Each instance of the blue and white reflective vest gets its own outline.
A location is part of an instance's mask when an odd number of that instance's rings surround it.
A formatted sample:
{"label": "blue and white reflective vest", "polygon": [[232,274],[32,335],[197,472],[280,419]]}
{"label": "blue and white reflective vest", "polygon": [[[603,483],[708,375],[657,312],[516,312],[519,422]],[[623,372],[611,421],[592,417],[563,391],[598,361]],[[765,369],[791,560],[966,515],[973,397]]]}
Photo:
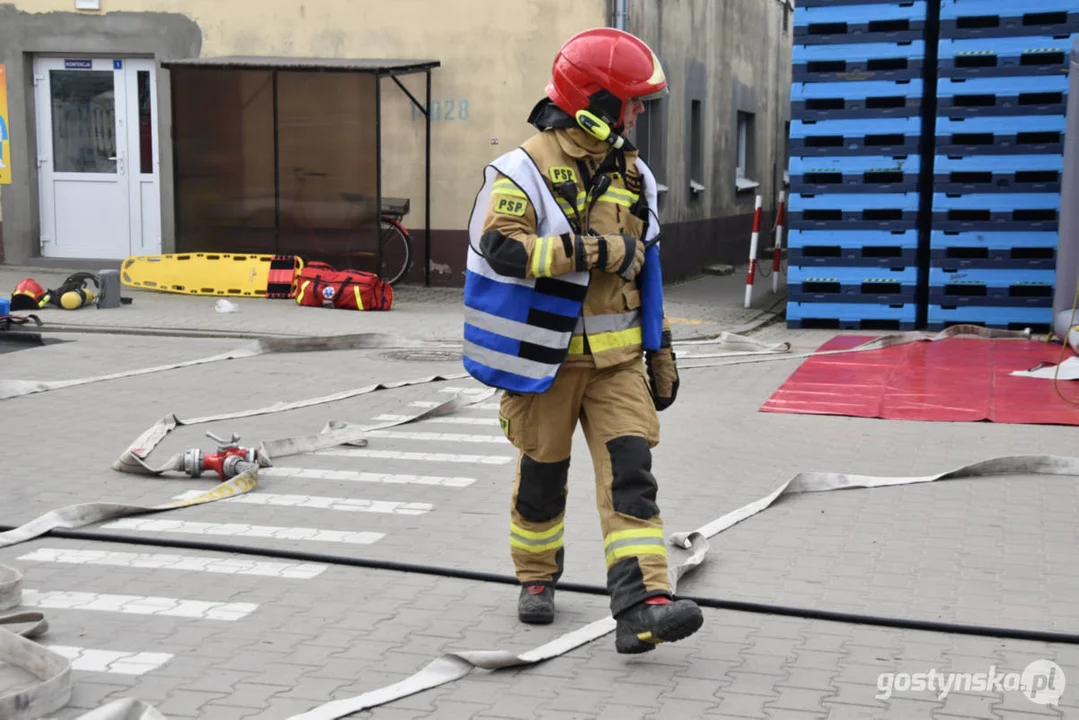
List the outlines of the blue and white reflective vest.
{"label": "blue and white reflective vest", "polygon": [[[534,162],[524,149],[518,148],[492,161],[485,169],[485,181],[473,208],[469,225],[470,245],[468,249],[464,294],[465,315],[462,362],[469,375],[487,386],[524,394],[542,393],[550,387],[568,352],[570,342],[581,315],[591,276],[590,271],[574,272],[551,278],[518,278],[498,274],[477,250],[493,186],[499,172],[511,180],[526,194],[536,214],[538,237],[557,237],[573,230]],[[658,241],[646,251],[645,262],[637,278],[641,299],[642,346],[644,350],[659,350],[663,324],[663,293]],[[642,176],[645,198],[651,211],[645,242],[653,240],[659,233],[656,181],[650,170],[639,157],[635,166]]]}

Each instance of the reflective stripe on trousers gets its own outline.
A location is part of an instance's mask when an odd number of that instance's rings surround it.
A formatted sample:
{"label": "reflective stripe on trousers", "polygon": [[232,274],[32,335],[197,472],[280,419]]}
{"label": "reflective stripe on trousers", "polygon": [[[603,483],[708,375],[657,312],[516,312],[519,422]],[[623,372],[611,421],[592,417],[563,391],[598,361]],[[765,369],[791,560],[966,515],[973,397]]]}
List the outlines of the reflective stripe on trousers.
{"label": "reflective stripe on trousers", "polygon": [[532,553],[543,553],[563,547],[564,522],[559,521],[555,526],[543,531],[529,531],[511,522],[510,543],[512,547]]}
{"label": "reflective stripe on trousers", "polygon": [[667,552],[664,543],[663,532],[662,528],[643,528],[616,531],[609,534],[604,541],[606,564],[608,569],[617,562],[627,557],[634,557],[644,555],[657,555],[667,557]]}
{"label": "reflective stripe on trousers", "polygon": [[579,319],[569,346],[569,355],[579,355],[584,353],[586,332],[591,353],[596,353],[642,345],[641,315],[639,311],[582,317]]}

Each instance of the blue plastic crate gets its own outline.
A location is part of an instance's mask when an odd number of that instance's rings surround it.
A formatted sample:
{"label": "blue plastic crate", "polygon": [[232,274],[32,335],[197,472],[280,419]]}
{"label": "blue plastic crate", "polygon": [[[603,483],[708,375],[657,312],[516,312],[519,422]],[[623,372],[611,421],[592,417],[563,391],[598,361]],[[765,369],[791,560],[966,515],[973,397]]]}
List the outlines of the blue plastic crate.
{"label": "blue plastic crate", "polygon": [[820,82],[921,79],[926,51],[925,40],[884,43],[863,43],[832,45],[795,45],[792,50],[793,82]]}
{"label": "blue plastic crate", "polygon": [[873,120],[792,120],[790,132],[790,156],[852,156],[856,155],[887,156],[918,155],[921,131],[921,119],[916,117]]}
{"label": "blue plastic crate", "polygon": [[894,0],[896,1],[846,6],[839,5],[810,7],[796,6],[794,14],[794,44],[847,44],[861,42],[872,43],[923,40],[927,15],[927,4],[925,0]]}
{"label": "blue plastic crate", "polygon": [[917,230],[891,231],[822,231],[790,230],[787,239],[788,267],[796,266],[807,269],[825,267],[861,267],[904,268],[917,265],[918,234]]}
{"label": "blue plastic crate", "polygon": [[932,221],[934,230],[962,232],[1027,231],[1057,231],[1059,222],[1060,195],[1051,193],[1030,194],[1026,193],[1004,193],[961,195],[956,196],[936,192],[933,197]]}
{"label": "blue plastic crate", "polygon": [[789,301],[786,306],[787,326],[792,329],[812,329],[889,330],[911,330],[915,329],[917,305],[913,304],[888,305],[884,304],[828,303],[808,303]]}
{"label": "blue plastic crate", "polygon": [[977,306],[1052,307],[1056,274],[1055,269],[1001,269],[967,268],[952,270],[930,266],[929,281],[929,302],[942,307]]}
{"label": "blue plastic crate", "polygon": [[1020,330],[1029,328],[1036,333],[1048,332],[1053,322],[1052,307],[993,307],[979,306],[943,307],[936,305],[929,305],[927,309],[927,326],[929,330],[938,331],[953,325],[970,324],[1001,329]]}
{"label": "blue plastic crate", "polygon": [[903,230],[916,228],[919,208],[919,193],[873,194],[837,194],[807,195],[791,193],[788,207],[788,223],[790,228],[806,230]]}
{"label": "blue plastic crate", "polygon": [[974,269],[1042,269],[1053,270],[1056,266],[1056,253],[1059,237],[1057,232],[980,232],[956,233],[934,230],[931,234],[930,248],[931,266],[949,270]]}
{"label": "blue plastic crate", "polygon": [[963,157],[939,156],[935,158],[934,171],[934,191],[953,194],[1012,193],[1060,193],[1063,165],[1063,155],[1042,154],[1038,155],[978,155]]}
{"label": "blue plastic crate", "polygon": [[1079,4],[1074,0],[1038,0],[1034,2],[1023,2],[1004,0],[944,0],[941,7],[940,38],[998,38],[1028,35],[1056,36],[1079,32]]}
{"label": "blue plastic crate", "polygon": [[916,302],[917,280],[917,268],[913,266],[902,268],[879,267],[821,266],[817,265],[802,267],[789,264],[787,279],[788,299],[795,302],[878,304],[903,304]]}
{"label": "blue plastic crate", "polygon": [[1006,77],[1067,74],[1070,64],[1071,40],[1046,36],[1022,36],[1014,37],[959,39],[940,40],[938,66],[940,78]]}
{"label": "blue plastic crate", "polygon": [[1064,75],[1035,75],[1026,77],[954,78],[940,78],[938,85],[938,117],[964,117],[997,115],[1024,116],[1036,114],[1047,115],[1067,115],[1068,77]]}
{"label": "blue plastic crate", "polygon": [[835,193],[833,192],[856,194],[906,193],[917,192],[919,187],[920,155],[889,157],[854,156],[846,157],[791,157],[788,168],[791,193],[812,194]]}
{"label": "blue plastic crate", "polygon": [[1062,154],[1066,124],[1066,118],[1062,115],[1034,115],[1029,116],[952,118],[940,117],[936,118],[936,154],[955,156],[1017,154]]}
{"label": "blue plastic crate", "polygon": [[791,117],[801,119],[842,119],[864,118],[868,119],[915,116],[920,114],[924,85],[923,80],[883,80],[885,81],[793,83],[791,90]]}

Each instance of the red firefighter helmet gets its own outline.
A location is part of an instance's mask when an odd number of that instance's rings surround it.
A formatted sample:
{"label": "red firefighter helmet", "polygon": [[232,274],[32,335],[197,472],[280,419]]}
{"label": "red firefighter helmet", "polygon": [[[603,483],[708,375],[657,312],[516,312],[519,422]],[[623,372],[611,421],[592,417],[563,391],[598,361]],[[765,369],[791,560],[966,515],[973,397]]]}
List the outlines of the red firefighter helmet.
{"label": "red firefighter helmet", "polygon": [[578,111],[587,110],[598,116],[613,128],[621,128],[624,122],[626,106],[631,99],[649,100],[667,95],[667,80],[659,60],[649,46],[632,34],[613,28],[597,28],[578,33],[565,43],[554,60],[551,79],[546,87],[546,93],[553,103],[575,118]]}
{"label": "red firefighter helmet", "polygon": [[10,306],[11,311],[16,311],[36,309],[40,309],[42,299],[47,292],[33,278],[26,278],[18,283],[13,291]]}

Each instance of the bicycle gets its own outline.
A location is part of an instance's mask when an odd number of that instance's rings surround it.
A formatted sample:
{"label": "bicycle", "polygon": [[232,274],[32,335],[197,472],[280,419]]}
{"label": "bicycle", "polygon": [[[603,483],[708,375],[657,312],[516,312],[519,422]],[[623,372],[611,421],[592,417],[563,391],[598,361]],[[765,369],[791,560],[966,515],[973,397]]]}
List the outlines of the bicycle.
{"label": "bicycle", "polygon": [[[406,198],[383,197],[380,209],[380,228],[379,251],[381,266],[378,274],[381,279],[391,286],[396,285],[411,267],[411,234],[401,221],[410,212],[410,200]],[[362,204],[371,200],[370,196],[357,193],[341,192],[340,197],[348,202]],[[395,252],[403,255],[403,259],[387,261],[387,257],[393,258]],[[392,275],[386,271],[387,267],[397,269]],[[374,253],[357,253],[369,255]]]}
{"label": "bicycle", "polygon": [[[411,268],[411,236],[409,230],[403,225],[402,220],[410,211],[410,198],[383,197],[379,215],[380,222],[379,253],[381,266],[376,274],[389,285],[396,285]],[[297,188],[294,207],[301,207],[307,180],[311,178],[325,178],[329,176],[327,172],[311,171],[296,166],[293,170]],[[373,197],[361,193],[341,192],[337,195],[346,202],[364,207],[373,205]],[[374,256],[376,251],[358,251],[345,254],[349,256]],[[293,220],[306,217],[306,212],[293,211]]]}

